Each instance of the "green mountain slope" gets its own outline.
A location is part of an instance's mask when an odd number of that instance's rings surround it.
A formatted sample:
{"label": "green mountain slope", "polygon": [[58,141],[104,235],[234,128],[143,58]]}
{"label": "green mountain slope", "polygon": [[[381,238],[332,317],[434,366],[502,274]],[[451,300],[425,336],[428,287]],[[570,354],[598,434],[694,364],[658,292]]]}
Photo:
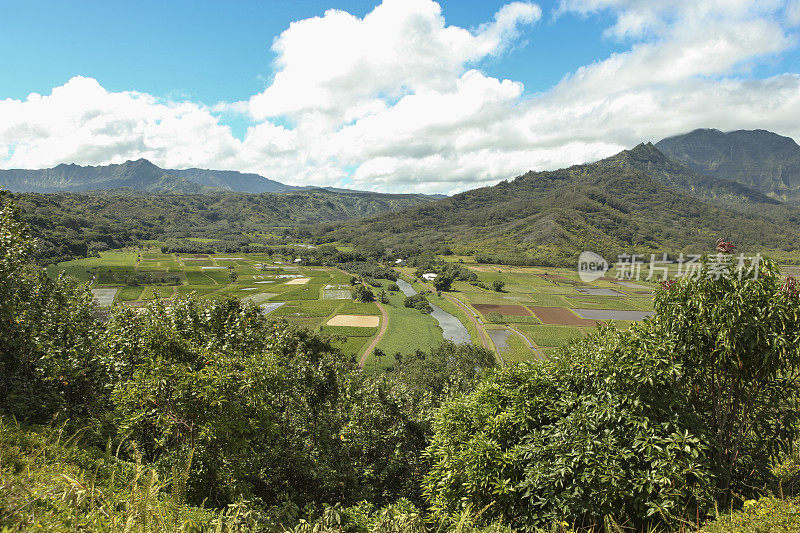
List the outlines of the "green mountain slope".
{"label": "green mountain slope", "polygon": [[0,170],[0,186],[14,192],[39,192],[44,193],[66,191],[72,192],[124,188],[153,193],[182,193],[186,194],[212,192],[219,189],[202,185],[181,177],[173,175],[144,159],[119,164],[103,166],[83,166],[72,164],[62,164],[50,169],[32,170]]}
{"label": "green mountain slope", "polygon": [[630,150],[626,150],[616,155],[597,162],[612,167],[629,168],[641,171],[656,180],[671,188],[685,192],[700,199],[709,201],[721,206],[745,206],[755,204],[767,204],[778,205],[779,201],[737,182],[698,173],[685,164],[669,158],[651,143],[643,143]]}
{"label": "green mountain slope", "polygon": [[[617,253],[708,250],[719,236],[731,239],[745,249],[757,251],[763,248],[787,250],[800,248],[797,224],[753,214],[744,214],[716,206],[669,187],[633,166],[630,152],[617,158],[550,172],[530,172],[512,181],[463,193],[435,202],[413,207],[391,215],[381,215],[356,223],[347,223],[334,230],[329,237],[364,244],[378,244],[401,251],[415,247],[435,248],[449,247],[456,251],[487,256],[491,260],[513,263],[570,264],[582,250],[593,250],[615,258]],[[679,180],[667,167],[652,173],[666,179]],[[762,211],[772,207],[763,203]]]}
{"label": "green mountain slope", "polygon": [[715,129],[700,129],[689,133],[660,140],[655,146],[669,157],[681,161],[698,172],[719,178],[737,182],[777,199],[795,203],[800,202],[800,147],[793,139],[763,130],[742,130],[725,133]]}
{"label": "green mountain slope", "polygon": [[413,194],[398,195],[363,192],[340,193],[317,189],[283,193],[245,194],[239,193],[150,195],[137,193],[126,188],[99,194],[76,193],[21,193],[12,195],[40,243],[37,259],[43,262],[85,255],[90,243],[103,243],[112,249],[143,239],[155,239],[197,237],[223,240],[255,240],[253,236],[296,225],[347,220],[433,201],[430,196]]}
{"label": "green mountain slope", "polygon": [[171,175],[180,177],[197,184],[226,191],[250,193],[283,192],[299,189],[297,187],[286,185],[277,181],[266,178],[257,174],[232,171],[213,170],[194,168],[181,170],[171,169],[164,171]]}

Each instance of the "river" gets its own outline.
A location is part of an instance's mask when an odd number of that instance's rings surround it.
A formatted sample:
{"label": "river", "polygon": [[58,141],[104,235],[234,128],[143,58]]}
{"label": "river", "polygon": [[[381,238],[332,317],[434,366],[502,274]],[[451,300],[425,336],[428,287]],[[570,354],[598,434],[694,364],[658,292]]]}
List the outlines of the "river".
{"label": "river", "polygon": [[[435,318],[443,331],[443,335],[444,339],[449,340],[457,344],[470,343],[471,339],[468,331],[464,325],[453,315],[445,311],[434,304],[430,304],[432,308],[431,316]],[[405,296],[411,296],[418,293],[408,282],[398,278],[397,283],[401,290]]]}

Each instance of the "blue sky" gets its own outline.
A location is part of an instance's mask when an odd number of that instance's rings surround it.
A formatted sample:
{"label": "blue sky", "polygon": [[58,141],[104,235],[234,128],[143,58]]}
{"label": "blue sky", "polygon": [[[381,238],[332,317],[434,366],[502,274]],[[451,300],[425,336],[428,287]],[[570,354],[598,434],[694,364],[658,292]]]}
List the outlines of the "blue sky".
{"label": "blue sky", "polygon": [[[288,182],[331,184],[354,182],[364,188],[449,192],[498,181],[531,168],[545,168],[597,158],[641,140],[652,140],[693,127],[763,127],[798,137],[785,113],[794,111],[800,65],[797,37],[800,9],[796,0],[677,0],[668,4],[641,0],[561,0],[557,2],[439,1],[419,0],[405,2],[317,1],[32,1],[3,1],[0,27],[0,115],[0,167],[46,165],[62,162],[101,164],[141,156],[175,166],[199,165],[254,171]],[[394,20],[400,25],[425,21],[417,43],[401,32],[387,46],[409,50],[409,59],[386,53],[383,58],[363,51],[382,46],[382,33],[391,34]],[[341,51],[341,70],[314,79],[315,58],[325,52],[327,42]],[[711,94],[718,107],[701,113],[686,101]],[[314,32],[309,18],[323,16],[330,8],[348,12],[352,19],[325,16]],[[759,107],[766,97],[790,100],[765,116]],[[173,136],[198,137],[191,128],[203,128],[201,147]],[[395,69],[410,71],[410,77],[379,82]],[[471,113],[436,116],[450,103]],[[392,11],[394,16],[367,23],[367,14]],[[446,27],[466,31],[452,46]],[[425,39],[445,39],[434,50],[423,50]],[[14,110],[3,129],[2,103]],[[272,45],[281,34],[288,46],[282,51]],[[684,109],[658,104],[675,98]],[[71,128],[84,135],[70,146]],[[495,23],[496,13],[509,12],[506,22]],[[47,96],[47,101],[29,101],[33,92]],[[472,55],[463,46],[487,49]],[[273,84],[281,70],[288,79]],[[70,112],[66,104],[87,109]],[[442,70],[425,64],[431,58]]]}
{"label": "blue sky", "polygon": [[[376,6],[374,1],[324,1],[300,0],[267,2],[259,1],[111,1],[83,0],[78,2],[25,0],[4,3],[4,18],[0,23],[0,47],[16,52],[0,56],[0,70],[14,74],[0,77],[0,97],[22,98],[33,92],[45,93],[76,75],[92,76],[112,91],[135,90],[166,97],[174,96],[196,99],[208,104],[245,99],[264,89],[272,76],[271,64],[275,57],[270,49],[273,39],[296,20],[323,15],[327,9],[340,9],[362,17]],[[546,16],[534,27],[528,29],[512,51],[502,57],[485,60],[482,66],[489,75],[522,81],[528,91],[537,92],[548,88],[572,70],[626,48],[624,44],[602,37],[602,31],[612,22],[607,13],[591,16],[567,15],[556,21],[552,17],[558,2],[540,2]],[[489,20],[507,2],[492,0],[439,1],[448,24],[471,28]]]}

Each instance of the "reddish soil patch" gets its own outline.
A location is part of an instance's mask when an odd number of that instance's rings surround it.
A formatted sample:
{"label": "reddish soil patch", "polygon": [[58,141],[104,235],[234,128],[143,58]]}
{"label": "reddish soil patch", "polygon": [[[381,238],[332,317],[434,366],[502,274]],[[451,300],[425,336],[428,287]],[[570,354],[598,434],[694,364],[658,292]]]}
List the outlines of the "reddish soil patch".
{"label": "reddish soil patch", "polygon": [[208,259],[211,257],[207,254],[194,254],[193,257],[197,259]]}
{"label": "reddish soil patch", "polygon": [[531,307],[531,311],[543,324],[552,325],[587,326],[593,326],[604,323],[602,321],[585,319],[579,317],[566,308],[544,307]]}
{"label": "reddish soil patch", "polygon": [[530,310],[522,306],[514,305],[477,304],[473,304],[473,307],[483,314],[486,314],[492,312],[496,312],[502,315],[511,316],[531,316]]}
{"label": "reddish soil patch", "polygon": [[539,277],[543,279],[554,281],[556,280],[561,281],[568,281],[568,279],[563,276],[556,274],[535,274]]}

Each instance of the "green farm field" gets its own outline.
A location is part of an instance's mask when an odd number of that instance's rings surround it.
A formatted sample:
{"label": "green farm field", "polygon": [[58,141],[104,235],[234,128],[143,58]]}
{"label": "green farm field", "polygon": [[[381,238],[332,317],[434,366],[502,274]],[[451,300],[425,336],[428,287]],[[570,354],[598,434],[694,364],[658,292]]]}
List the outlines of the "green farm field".
{"label": "green farm field", "polygon": [[[339,299],[323,299],[326,287],[348,287],[351,276],[336,268],[288,264],[288,259],[257,254],[211,254],[199,257],[187,254],[163,254],[158,248],[117,250],[101,253],[99,257],[76,260],[48,266],[48,274],[55,277],[61,270],[95,286],[118,288],[115,305],[140,306],[157,297],[167,299],[190,295],[200,299],[236,297],[267,307],[269,316],[335,336],[334,344],[345,356],[363,360],[367,372],[389,370],[395,363],[394,354],[430,350],[445,340],[443,329],[432,315],[404,306],[405,294],[386,291],[387,301],[381,305],[388,319],[386,330],[381,334],[381,327],[327,326],[327,321],[338,315],[383,316],[377,304],[352,301],[346,289],[334,293]],[[471,342],[494,350],[505,364],[538,359],[595,329],[599,321],[580,317],[581,310],[594,310],[604,313],[625,312],[646,313],[652,311],[652,292],[658,284],[645,281],[621,283],[613,278],[603,278],[591,283],[583,283],[574,271],[566,269],[503,266],[471,263],[467,257],[458,257],[459,262],[476,274],[481,286],[461,281],[454,282],[450,291],[437,296],[432,286],[413,276],[415,268],[403,267],[396,268],[417,292],[425,292],[428,301],[456,318],[467,330]],[[502,347],[495,346],[489,331],[507,330]],[[135,275],[139,279],[159,280],[163,283],[139,283],[130,281]],[[625,328],[633,322],[626,316],[616,324]],[[496,291],[491,288],[495,281],[503,282],[503,291]],[[373,351],[365,352],[372,344],[383,356],[375,357]],[[380,279],[383,290],[390,285],[390,280]],[[382,289],[373,287],[377,296]]]}

